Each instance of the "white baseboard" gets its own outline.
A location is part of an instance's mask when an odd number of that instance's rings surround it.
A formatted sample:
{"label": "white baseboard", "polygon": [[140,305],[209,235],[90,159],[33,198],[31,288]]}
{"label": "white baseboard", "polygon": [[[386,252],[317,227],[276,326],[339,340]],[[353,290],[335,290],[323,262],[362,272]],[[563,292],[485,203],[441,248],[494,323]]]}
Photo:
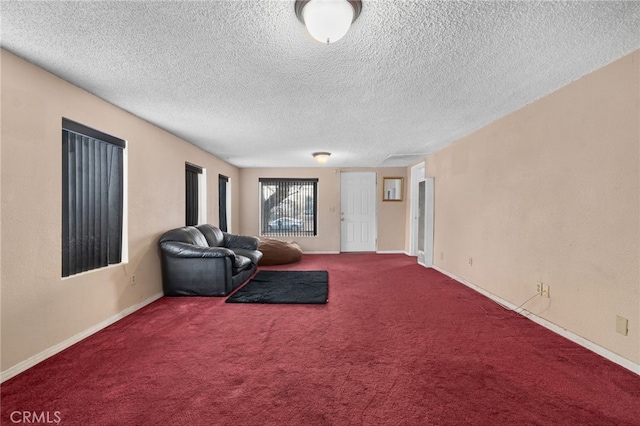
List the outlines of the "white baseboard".
{"label": "white baseboard", "polygon": [[[640,364],[637,364],[601,346],[578,335],[533,313],[524,309],[518,312],[519,314],[583,347],[592,351],[617,364],[631,371],[636,374],[640,375]],[[446,275],[498,303],[507,307],[512,310],[518,308],[516,305],[489,292],[476,285],[465,280],[436,266],[432,266],[432,268]]]}
{"label": "white baseboard", "polygon": [[125,309],[117,314],[82,332],[75,335],[68,339],[33,356],[15,365],[0,373],[0,383],[1,383],[23,372],[50,357],[64,350],[121,319],[149,304],[159,299],[163,296],[162,291],[152,296],[137,304]]}
{"label": "white baseboard", "polygon": [[[377,251],[374,253],[379,254],[404,254],[408,256],[412,256],[406,251],[402,250],[391,250],[389,251]],[[303,254],[338,254],[343,253],[343,252],[337,251],[304,251]],[[356,252],[344,252],[345,253],[358,253]]]}

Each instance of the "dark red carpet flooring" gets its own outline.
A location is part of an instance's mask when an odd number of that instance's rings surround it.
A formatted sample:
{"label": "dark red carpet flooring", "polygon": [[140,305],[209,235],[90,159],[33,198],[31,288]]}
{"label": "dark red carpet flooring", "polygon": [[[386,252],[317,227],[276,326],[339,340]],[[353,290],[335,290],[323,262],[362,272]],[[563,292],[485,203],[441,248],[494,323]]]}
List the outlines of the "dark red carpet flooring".
{"label": "dark red carpet flooring", "polygon": [[15,411],[49,413],[50,420],[60,419],[60,425],[510,425],[640,425],[640,377],[635,374],[503,308],[444,275],[416,264],[414,258],[402,255],[345,254],[339,255],[305,255],[301,263],[264,269],[321,270],[329,271],[329,302],[325,305],[224,304],[225,298],[163,298],[1,385],[2,425],[15,424]]}

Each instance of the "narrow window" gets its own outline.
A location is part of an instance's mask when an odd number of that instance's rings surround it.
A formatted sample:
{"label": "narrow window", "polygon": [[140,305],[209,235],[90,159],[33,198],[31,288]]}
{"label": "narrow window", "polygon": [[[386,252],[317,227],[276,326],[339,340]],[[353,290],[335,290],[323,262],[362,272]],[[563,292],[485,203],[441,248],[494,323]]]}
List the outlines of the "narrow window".
{"label": "narrow window", "polygon": [[199,194],[200,196],[199,185],[200,177],[203,171],[202,168],[186,162],[185,169],[186,195],[186,226],[194,226],[199,224],[200,207]]}
{"label": "narrow window", "polygon": [[62,126],[62,276],[64,277],[122,262],[124,156],[125,141],[63,118]]}
{"label": "narrow window", "polygon": [[260,178],[261,194],[261,236],[317,236],[317,187],[318,179],[295,179],[273,178]]}
{"label": "narrow window", "polygon": [[228,193],[229,185],[229,177],[219,174],[219,228],[224,232],[228,232],[228,223],[229,197]]}

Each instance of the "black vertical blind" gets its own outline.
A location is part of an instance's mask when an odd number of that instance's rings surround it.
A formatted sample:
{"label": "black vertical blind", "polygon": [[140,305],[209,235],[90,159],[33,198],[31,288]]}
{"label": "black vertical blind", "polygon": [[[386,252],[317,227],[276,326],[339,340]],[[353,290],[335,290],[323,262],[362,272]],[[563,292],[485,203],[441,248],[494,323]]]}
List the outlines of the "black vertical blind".
{"label": "black vertical blind", "polygon": [[219,228],[224,232],[228,232],[227,217],[227,185],[229,181],[228,177],[223,175],[219,175]]}
{"label": "black vertical blind", "polygon": [[261,231],[263,236],[317,236],[317,187],[318,179],[264,178],[260,178],[262,203],[261,216]]}
{"label": "black vertical blind", "polygon": [[200,167],[187,163],[185,169],[186,193],[186,226],[194,226],[198,224],[199,203],[198,184],[199,174],[203,173]]}
{"label": "black vertical blind", "polygon": [[121,262],[122,255],[123,203],[123,162],[125,141],[101,133],[64,118],[62,135],[63,165],[62,200],[62,273],[63,277]]}

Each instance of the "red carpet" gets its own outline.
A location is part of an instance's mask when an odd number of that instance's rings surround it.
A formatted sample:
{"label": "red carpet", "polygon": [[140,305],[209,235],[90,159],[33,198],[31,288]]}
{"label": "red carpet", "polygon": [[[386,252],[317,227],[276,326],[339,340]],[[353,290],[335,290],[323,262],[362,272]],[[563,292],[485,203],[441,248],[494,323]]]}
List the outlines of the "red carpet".
{"label": "red carpet", "polygon": [[329,270],[329,302],[325,305],[224,304],[225,298],[163,298],[1,385],[2,425],[15,424],[16,412],[49,413],[50,424],[59,419],[61,425],[540,425],[640,425],[640,377],[518,315],[504,311],[498,305],[444,275],[416,264],[414,258],[401,255],[346,254],[338,255],[305,255],[301,263],[260,269]]}

